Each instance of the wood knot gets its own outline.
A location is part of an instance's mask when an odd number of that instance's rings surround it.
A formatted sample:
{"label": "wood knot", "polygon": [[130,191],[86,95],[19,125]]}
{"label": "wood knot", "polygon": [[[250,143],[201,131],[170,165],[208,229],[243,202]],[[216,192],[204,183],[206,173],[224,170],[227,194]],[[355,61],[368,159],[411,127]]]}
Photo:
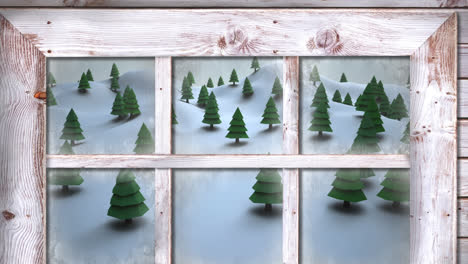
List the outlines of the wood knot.
{"label": "wood knot", "polygon": [[34,98],[39,99],[45,100],[47,97],[47,96],[46,92],[37,92],[34,94]]}
{"label": "wood knot", "polygon": [[315,42],[318,48],[329,49],[333,47],[338,44],[340,39],[339,35],[336,30],[332,29],[323,29],[319,31],[318,31],[315,38],[316,40]]}
{"label": "wood knot", "polygon": [[47,21],[47,24],[51,24],[52,22],[51,21]]}
{"label": "wood knot", "polygon": [[16,215],[6,210],[5,209],[2,213],[3,216],[6,220],[10,220],[14,218],[15,216]]}
{"label": "wood knot", "polygon": [[224,36],[222,36],[218,39],[217,44],[220,49],[225,49],[227,45],[226,42],[226,40]]}

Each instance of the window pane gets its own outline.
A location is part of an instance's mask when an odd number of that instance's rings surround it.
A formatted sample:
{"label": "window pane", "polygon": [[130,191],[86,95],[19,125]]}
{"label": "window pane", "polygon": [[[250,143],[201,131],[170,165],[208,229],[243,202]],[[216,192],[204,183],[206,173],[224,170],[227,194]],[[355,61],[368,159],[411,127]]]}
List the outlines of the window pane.
{"label": "window pane", "polygon": [[154,204],[154,170],[128,169],[120,170],[82,169],[48,169],[47,203],[47,234],[48,242],[47,247],[48,263],[154,263],[154,241],[155,237]]}
{"label": "window pane", "polygon": [[154,152],[154,114],[155,110],[154,87],[154,59],[150,58],[50,58],[48,62],[47,136],[48,154],[58,154],[66,140],[73,146],[73,154],[145,154]]}
{"label": "window pane", "polygon": [[300,131],[301,143],[301,152],[305,154],[343,154],[347,153],[358,154],[383,154],[408,153],[408,138],[409,108],[409,57],[403,57],[307,57],[301,59],[301,127]]}
{"label": "window pane", "polygon": [[328,263],[371,264],[378,263],[382,264],[409,263],[410,246],[409,195],[409,170],[403,169],[382,170],[362,169],[341,169],[337,170],[303,170],[301,177],[301,257],[302,263]]}
{"label": "window pane", "polygon": [[173,126],[174,152],[178,154],[251,154],[282,153],[282,58],[176,58],[173,62],[173,101],[174,115]]}
{"label": "window pane", "polygon": [[226,264],[243,263],[249,264],[268,263],[282,263],[282,193],[281,170],[272,169],[252,170],[218,170],[174,170],[173,195],[173,257],[174,263],[222,263]]}

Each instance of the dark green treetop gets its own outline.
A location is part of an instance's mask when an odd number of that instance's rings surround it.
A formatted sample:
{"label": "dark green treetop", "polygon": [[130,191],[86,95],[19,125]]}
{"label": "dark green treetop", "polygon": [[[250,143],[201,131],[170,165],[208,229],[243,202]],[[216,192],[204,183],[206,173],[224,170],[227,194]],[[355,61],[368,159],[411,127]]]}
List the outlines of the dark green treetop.
{"label": "dark green treetop", "polygon": [[392,201],[394,202],[394,206],[398,206],[400,202],[405,202],[409,201],[410,191],[410,179],[408,169],[391,169],[386,172],[385,177],[381,184],[383,187],[381,191],[376,195],[385,200]]}
{"label": "dark green treetop", "polygon": [[356,107],[356,109],[359,104],[361,100],[362,96],[362,94],[360,94],[356,100],[355,104],[353,105]]}
{"label": "dark green treetop", "polygon": [[237,108],[230,123],[230,128],[229,126],[228,131],[229,131],[225,138],[231,138],[236,139],[236,143],[237,141],[238,143],[240,138],[249,138],[246,132],[248,130],[247,129],[243,120],[243,116],[239,108]]}
{"label": "dark green treetop", "polygon": [[279,120],[279,116],[278,111],[276,107],[276,105],[272,97],[270,97],[266,105],[266,107],[262,116],[263,118],[261,121],[262,124],[267,124],[269,125],[269,129],[271,129],[273,124],[279,124],[282,122]]}
{"label": "dark green treetop", "polygon": [[117,92],[116,96],[113,103],[111,114],[119,116],[119,118],[122,118],[126,116],[127,114],[127,112],[125,110],[124,100],[123,99],[119,92]]}
{"label": "dark green treetop", "polygon": [[310,77],[309,79],[311,82],[312,80],[314,87],[316,82],[321,81],[320,78],[320,77],[317,66],[315,64],[311,73],[310,72]]}
{"label": "dark green treetop", "polygon": [[198,99],[197,104],[204,107],[205,106],[207,105],[209,97],[208,92],[208,91],[205,85],[203,85],[200,90],[198,97]]}
{"label": "dark green treetop", "polygon": [[380,102],[379,109],[382,116],[384,116],[388,117],[391,111],[391,108],[389,100],[386,94],[384,92],[380,97]]}
{"label": "dark green treetop", "polygon": [[78,90],[81,92],[85,92],[89,89],[91,88],[85,73],[82,73],[82,75],[79,83]]}
{"label": "dark green treetop", "polygon": [[259,71],[257,70],[260,69],[259,61],[258,61],[257,57],[254,57],[252,61],[251,66],[250,68],[254,69],[254,73],[255,72]]}
{"label": "dark green treetop", "polygon": [[187,79],[190,85],[195,84],[195,80],[193,75],[191,71],[189,71],[187,75]]}
{"label": "dark green treetop", "polygon": [[369,104],[371,100],[375,101],[375,94],[369,91],[373,88],[370,87],[374,86],[372,84],[368,84],[362,95],[360,96],[356,102],[355,106],[357,111],[366,111]]}
{"label": "dark green treetop", "polygon": [[187,77],[184,77],[182,85],[182,96],[181,98],[182,100],[186,100],[186,103],[189,103],[189,99],[193,99],[194,98],[193,95],[191,85]]}
{"label": "dark green treetop", "polygon": [[209,88],[214,88],[214,85],[212,80],[211,77],[208,79],[207,85],[205,85]]}
{"label": "dark green treetop", "polygon": [[408,117],[408,112],[401,94],[397,94],[399,95],[393,100],[390,109],[391,107],[391,111],[389,116],[388,117],[392,119],[400,120],[405,117]]}
{"label": "dark green treetop", "polygon": [[233,86],[234,85],[235,85],[236,82],[239,82],[238,78],[237,73],[234,68],[231,74],[229,82],[231,82]]}
{"label": "dark green treetop", "polygon": [[353,106],[353,103],[350,95],[348,94],[350,93],[347,93],[344,99],[343,104],[344,104],[348,105]]}
{"label": "dark green treetop", "polygon": [[410,132],[410,126],[409,128],[410,123],[408,122],[405,130],[403,134],[403,136],[400,141],[405,144],[409,144],[410,138],[409,136]]}
{"label": "dark green treetop", "polygon": [[223,78],[220,76],[218,80],[217,86],[221,86],[225,84]]}
{"label": "dark green treetop", "polygon": [[313,118],[311,122],[311,126],[307,130],[314,131],[318,131],[318,135],[322,135],[322,132],[333,132],[332,128],[330,126],[331,123],[328,112],[327,105],[325,102],[321,102],[314,112],[313,114]]}
{"label": "dark green treetop", "polygon": [[121,169],[116,179],[116,183],[112,191],[113,195],[110,202],[110,207],[108,210],[108,216],[114,217],[121,220],[125,220],[130,223],[132,218],[143,216],[149,209],[144,202],[146,200],[143,196],[140,191],[140,186],[136,183],[135,179],[135,175],[128,169]]}
{"label": "dark green treetop", "polygon": [[133,116],[141,114],[141,111],[139,110],[139,106],[134,90],[128,86],[127,85],[126,91],[128,87],[128,92],[126,93],[124,93],[124,95],[123,99],[125,112],[131,116]]}
{"label": "dark green treetop", "polygon": [[172,125],[174,125],[178,124],[177,117],[174,110],[173,105],[171,105],[171,109],[172,121]]}
{"label": "dark green treetop", "polygon": [[340,90],[336,90],[332,99],[332,101],[341,103],[342,101],[341,95],[339,91]]}
{"label": "dark green treetop", "polygon": [[359,169],[338,169],[335,175],[336,177],[332,184],[333,188],[328,194],[328,196],[336,199],[344,201],[344,207],[349,207],[351,202],[359,202],[367,199],[363,191],[364,185],[361,180],[361,174]]}
{"label": "dark green treetop", "polygon": [[90,69],[88,69],[86,74],[88,81],[94,81],[94,79],[92,73]]}
{"label": "dark green treetop", "polygon": [[311,107],[317,107],[322,102],[326,103],[327,107],[328,108],[329,108],[328,101],[329,103],[325,88],[323,85],[323,83],[321,83],[317,89],[312,102]]}
{"label": "dark green treetop", "polygon": [[248,78],[245,78],[244,85],[243,84],[243,89],[242,93],[245,95],[252,95],[254,92],[252,88],[252,86]]}
{"label": "dark green treetop", "polygon": [[116,64],[114,63],[113,63],[110,75],[110,77],[113,77],[119,79],[119,76],[120,74]]}
{"label": "dark green treetop", "polygon": [[348,82],[346,77],[345,73],[342,73],[340,80],[340,82]]}
{"label": "dark green treetop", "polygon": [[375,74],[372,78],[370,83],[375,84],[377,84],[377,81],[375,76]]}
{"label": "dark green treetop", "polygon": [[383,122],[376,102],[374,101],[376,100],[369,100],[369,103],[367,109],[364,114],[365,117],[366,115],[373,120],[374,124],[375,131],[378,133],[380,132],[384,132],[385,130],[383,126],[382,127]]}
{"label": "dark green treetop", "polygon": [[135,143],[136,145],[133,151],[137,154],[152,154],[155,150],[155,143],[153,138],[149,130],[145,124],[146,123],[143,123],[139,131],[137,139]]}
{"label": "dark green treetop", "polygon": [[56,86],[56,81],[54,76],[50,71],[47,76],[47,82],[48,86],[52,87]]}
{"label": "dark green treetop", "polygon": [[111,85],[110,89],[115,92],[119,90],[120,88],[119,81],[118,83],[118,78],[114,77],[112,77],[111,81]]}
{"label": "dark green treetop", "polygon": [[217,101],[214,93],[212,92],[211,92],[209,97],[207,107],[206,105],[205,110],[204,119],[201,121],[206,124],[209,124],[212,129],[214,124],[219,124],[221,123],[220,116],[218,113],[219,108],[218,107]]}
{"label": "dark green treetop", "polygon": [[70,140],[72,145],[74,145],[74,141],[76,140],[80,140],[85,139],[85,138],[82,133],[83,131],[80,126],[77,115],[76,114],[72,108],[69,112],[66,118],[66,122],[64,123],[64,127],[62,130],[62,134],[60,138],[61,139]]}
{"label": "dark green treetop", "polygon": [[273,204],[281,204],[283,199],[282,195],[283,191],[283,186],[281,181],[281,177],[276,169],[267,169],[263,168],[265,169],[260,169],[260,171],[256,177],[257,181],[253,187],[254,193],[248,198],[254,203],[258,203],[265,204],[265,211],[271,211],[272,207],[270,206]]}
{"label": "dark green treetop", "polygon": [[281,96],[283,92],[283,88],[281,83],[278,77],[276,77],[274,82],[272,90],[272,94],[276,95],[277,96]]}
{"label": "dark green treetop", "polygon": [[378,144],[377,132],[375,126],[375,122],[370,115],[364,115],[357,133],[357,135],[349,151],[350,154],[363,154],[376,153],[381,151],[381,150]]}
{"label": "dark green treetop", "polygon": [[46,105],[49,106],[57,105],[57,103],[54,95],[51,88],[49,87],[51,86],[47,86],[46,91]]}

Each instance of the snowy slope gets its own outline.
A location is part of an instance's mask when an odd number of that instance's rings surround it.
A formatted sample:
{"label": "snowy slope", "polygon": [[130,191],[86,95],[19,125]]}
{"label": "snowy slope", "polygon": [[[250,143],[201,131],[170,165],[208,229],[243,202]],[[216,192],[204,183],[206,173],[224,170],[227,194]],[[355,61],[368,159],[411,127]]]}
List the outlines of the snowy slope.
{"label": "snowy slope", "polygon": [[116,120],[116,117],[110,114],[115,97],[115,93],[110,90],[110,80],[90,82],[91,89],[86,93],[81,93],[77,91],[78,83],[68,83],[58,84],[52,89],[58,105],[48,107],[47,115],[48,121],[48,131],[48,153],[57,153],[64,141],[59,139],[61,135],[61,131],[67,115],[72,107],[76,113],[79,121],[84,132],[85,140],[77,142],[82,144],[73,147],[76,154],[128,154],[132,153],[139,129],[144,121],[154,136],[154,72],[136,71],[126,73],[121,75],[119,80],[121,95],[127,85],[134,89],[142,114],[132,119]]}

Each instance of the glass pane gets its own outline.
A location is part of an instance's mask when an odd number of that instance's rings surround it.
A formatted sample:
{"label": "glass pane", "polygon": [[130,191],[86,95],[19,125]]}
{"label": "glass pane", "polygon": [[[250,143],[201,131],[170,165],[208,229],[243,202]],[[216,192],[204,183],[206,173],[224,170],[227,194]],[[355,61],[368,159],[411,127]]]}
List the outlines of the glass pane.
{"label": "glass pane", "polygon": [[173,114],[174,120],[173,127],[174,151],[178,154],[253,154],[282,153],[282,58],[178,58],[173,60]]}
{"label": "glass pane", "polygon": [[48,263],[154,263],[154,242],[155,236],[154,205],[154,170],[129,169],[121,170],[94,170],[66,169],[48,169],[47,206],[47,247]]}
{"label": "glass pane", "polygon": [[52,58],[48,60],[47,148],[49,154],[58,154],[65,141],[73,145],[73,154],[146,154],[154,151],[154,114],[155,110],[154,85],[154,59],[150,58]]}
{"label": "glass pane", "polygon": [[281,171],[276,169],[242,170],[237,169],[221,170],[174,170],[173,195],[173,262],[178,264],[191,263],[222,263],[226,264],[243,263],[247,264],[270,263],[282,263],[282,194]]}
{"label": "glass pane", "polygon": [[408,142],[407,138],[409,118],[409,57],[309,57],[301,59],[301,127],[300,132],[301,152],[305,154],[370,154],[374,153],[383,154],[408,153]]}
{"label": "glass pane", "polygon": [[308,263],[387,264],[400,263],[409,263],[410,244],[409,195],[409,170],[403,169],[382,170],[362,169],[340,169],[338,170],[303,170],[301,178],[301,251],[301,263]]}

